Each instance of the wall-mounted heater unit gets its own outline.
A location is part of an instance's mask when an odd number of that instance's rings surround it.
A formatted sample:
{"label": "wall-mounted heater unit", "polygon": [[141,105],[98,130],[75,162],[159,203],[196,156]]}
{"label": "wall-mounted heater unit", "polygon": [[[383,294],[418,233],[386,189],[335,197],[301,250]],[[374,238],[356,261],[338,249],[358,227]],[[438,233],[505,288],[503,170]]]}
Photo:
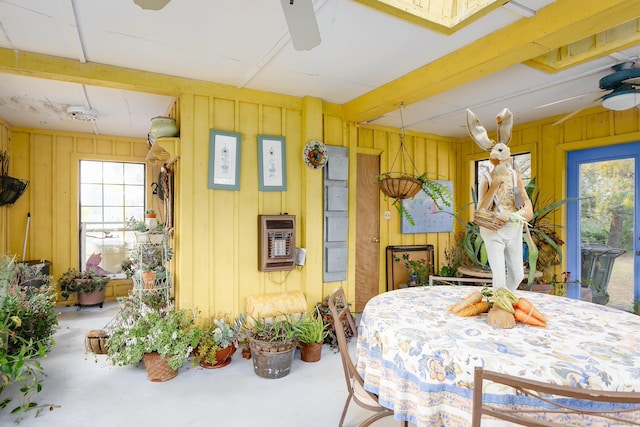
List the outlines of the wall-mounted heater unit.
{"label": "wall-mounted heater unit", "polygon": [[259,215],[259,271],[276,271],[293,270],[295,266],[295,227],[296,223],[294,215]]}

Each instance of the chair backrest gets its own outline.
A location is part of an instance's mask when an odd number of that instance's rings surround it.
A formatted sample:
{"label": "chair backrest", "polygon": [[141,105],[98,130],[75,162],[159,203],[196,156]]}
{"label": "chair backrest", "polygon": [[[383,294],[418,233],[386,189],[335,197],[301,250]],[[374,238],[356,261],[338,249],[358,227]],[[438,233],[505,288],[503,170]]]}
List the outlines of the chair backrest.
{"label": "chair backrest", "polygon": [[[476,367],[474,378],[472,427],[480,427],[482,414],[530,427],[563,427],[567,425],[565,421],[559,423],[533,418],[537,415],[552,413],[558,413],[568,416],[580,416],[584,423],[584,417],[615,421],[622,424],[615,425],[631,425],[640,426],[640,392],[625,392],[584,389],[547,383],[495,372]],[[484,382],[485,380],[511,387],[520,393],[540,400],[540,406],[545,405],[548,409],[529,408],[518,410],[487,403],[483,400]],[[573,405],[571,398],[580,401],[581,405]],[[584,402],[596,402],[591,409]],[[612,404],[610,408],[605,407],[606,402]]]}
{"label": "chair backrest", "polygon": [[351,381],[354,379],[363,385],[363,381],[358,373],[349,353],[348,343],[344,328],[343,320],[345,320],[352,331],[354,337],[357,337],[357,328],[355,324],[355,320],[350,311],[343,288],[339,288],[328,298],[328,305],[332,315],[334,327],[339,349],[341,356],[348,389],[352,387]]}

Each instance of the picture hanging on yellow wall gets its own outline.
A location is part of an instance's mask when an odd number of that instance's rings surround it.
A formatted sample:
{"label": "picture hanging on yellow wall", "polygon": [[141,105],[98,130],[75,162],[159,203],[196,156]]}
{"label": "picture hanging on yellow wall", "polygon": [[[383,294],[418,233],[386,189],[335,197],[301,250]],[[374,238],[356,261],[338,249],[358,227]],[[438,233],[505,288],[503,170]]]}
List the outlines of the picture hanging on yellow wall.
{"label": "picture hanging on yellow wall", "polygon": [[274,136],[258,135],[258,163],[259,191],[286,191],[287,187],[286,182],[286,161],[285,138]]}
{"label": "picture hanging on yellow wall", "polygon": [[208,189],[228,190],[235,191],[240,191],[240,159],[242,135],[238,133],[210,129],[209,159],[208,182]]}

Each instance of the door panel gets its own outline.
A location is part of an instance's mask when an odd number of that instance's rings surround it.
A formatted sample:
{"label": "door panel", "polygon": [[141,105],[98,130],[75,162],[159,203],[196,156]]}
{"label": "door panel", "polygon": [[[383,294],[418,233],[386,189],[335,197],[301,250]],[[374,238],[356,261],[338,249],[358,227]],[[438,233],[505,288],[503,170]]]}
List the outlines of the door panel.
{"label": "door panel", "polygon": [[356,210],[356,234],[355,311],[361,312],[369,299],[378,294],[379,288],[379,229],[380,225],[379,218],[379,190],[376,177],[380,174],[380,163],[378,155],[357,154]]}
{"label": "door panel", "polygon": [[[568,165],[567,197],[584,197],[581,201],[567,205],[567,268],[572,277],[590,284],[594,289],[594,302],[626,310],[632,310],[634,301],[640,300],[640,282],[639,278],[640,264],[640,230],[639,226],[640,210],[639,197],[640,179],[638,172],[640,165],[640,142],[615,146],[584,150],[568,153]],[[569,296],[575,297],[576,286],[571,293],[569,289]]]}

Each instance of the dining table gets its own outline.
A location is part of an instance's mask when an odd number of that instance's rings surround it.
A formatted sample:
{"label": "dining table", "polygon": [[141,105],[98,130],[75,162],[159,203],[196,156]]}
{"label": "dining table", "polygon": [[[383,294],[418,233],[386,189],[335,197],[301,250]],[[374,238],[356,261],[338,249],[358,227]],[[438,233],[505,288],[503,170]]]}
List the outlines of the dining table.
{"label": "dining table", "polygon": [[[469,427],[471,423],[474,370],[477,366],[493,371],[561,385],[604,390],[640,392],[640,316],[617,309],[569,298],[519,290],[514,292],[517,297],[524,297],[547,317],[546,327],[536,327],[518,323],[510,330],[489,326],[486,313],[470,317],[463,317],[446,311],[447,307],[461,301],[472,292],[480,289],[476,286],[424,286],[394,290],[377,295],[367,302],[359,320],[356,350],[356,368],[364,380],[365,389],[378,395],[380,404],[394,410],[395,419],[409,421],[419,427]],[[485,391],[484,398],[498,405],[515,405],[525,408],[540,405],[538,401],[518,394],[508,387],[495,387]],[[505,426],[511,424],[493,419],[483,419],[483,426]],[[627,415],[635,420],[640,419],[640,410]],[[609,423],[593,421],[593,426],[604,427]],[[571,425],[566,419],[564,425]]]}

